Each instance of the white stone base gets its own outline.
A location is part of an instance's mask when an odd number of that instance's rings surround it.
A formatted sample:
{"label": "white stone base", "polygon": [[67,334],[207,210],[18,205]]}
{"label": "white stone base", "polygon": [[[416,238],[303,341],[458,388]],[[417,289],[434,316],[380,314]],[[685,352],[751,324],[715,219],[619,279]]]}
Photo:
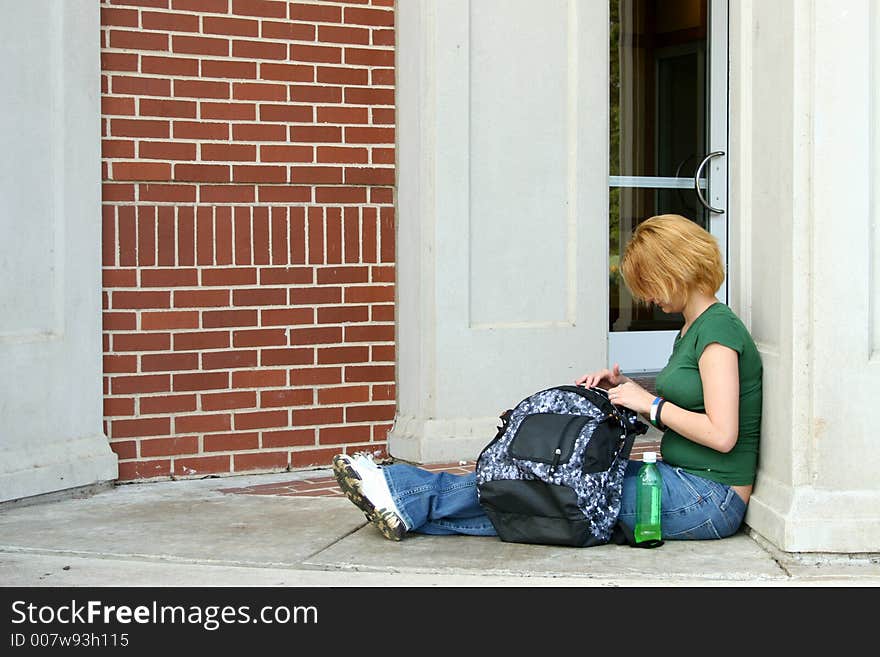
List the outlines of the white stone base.
{"label": "white stone base", "polygon": [[803,486],[797,488],[766,478],[759,478],[750,501],[745,521],[749,527],[783,551],[790,552],[880,553],[880,491],[836,491]]}
{"label": "white stone base", "polygon": [[480,452],[496,435],[501,422],[499,418],[462,418],[450,420],[441,420],[418,418],[410,416],[398,416],[394,426],[388,437],[388,452],[392,457],[413,463],[422,464],[476,459]]}
{"label": "white stone base", "polygon": [[118,460],[116,454],[110,449],[107,437],[100,433],[80,438],[39,443],[25,450],[19,446],[0,450],[0,502],[19,499],[41,494],[115,480],[118,476]]}

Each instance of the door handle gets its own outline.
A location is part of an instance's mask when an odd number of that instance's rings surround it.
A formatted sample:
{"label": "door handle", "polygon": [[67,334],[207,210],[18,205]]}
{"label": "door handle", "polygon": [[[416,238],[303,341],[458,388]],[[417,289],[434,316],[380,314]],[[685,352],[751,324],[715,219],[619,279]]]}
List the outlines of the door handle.
{"label": "door handle", "polygon": [[702,193],[699,182],[701,173],[706,164],[714,157],[726,155],[723,151],[715,151],[706,155],[700,163],[696,170],[694,177],[694,184],[696,193],[701,204],[710,211],[719,214],[726,212],[722,209],[718,209],[713,207],[707,202]]}

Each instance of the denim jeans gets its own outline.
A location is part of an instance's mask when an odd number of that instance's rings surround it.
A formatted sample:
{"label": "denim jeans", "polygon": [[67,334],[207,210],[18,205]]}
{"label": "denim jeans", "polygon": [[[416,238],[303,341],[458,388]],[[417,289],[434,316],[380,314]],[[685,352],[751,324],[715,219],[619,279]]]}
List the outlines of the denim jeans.
{"label": "denim jeans", "polygon": [[407,464],[395,464],[382,467],[392,496],[407,526],[411,531],[436,535],[463,534],[481,536],[493,536],[498,534],[479,503],[476,487],[476,475],[472,473],[461,475],[444,472],[433,472]]}
{"label": "denim jeans", "polygon": [[[407,464],[396,464],[382,467],[393,498],[410,531],[436,535],[461,534],[483,536],[498,535],[478,501],[475,473],[460,475],[443,472],[433,472]],[[661,528],[664,539],[716,539],[728,536],[738,531],[747,506],[731,487],[690,474],[662,462],[657,462],[663,481]],[[635,519],[636,475],[643,462],[629,461],[624,478],[619,522],[632,529]]]}

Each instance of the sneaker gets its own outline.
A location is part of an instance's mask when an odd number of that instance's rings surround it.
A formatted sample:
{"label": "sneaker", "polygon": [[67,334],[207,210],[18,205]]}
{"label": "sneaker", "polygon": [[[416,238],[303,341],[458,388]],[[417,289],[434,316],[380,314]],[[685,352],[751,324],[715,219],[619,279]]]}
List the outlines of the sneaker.
{"label": "sneaker", "polygon": [[385,537],[391,540],[400,541],[408,529],[396,505],[393,500],[384,475],[380,467],[367,456],[363,455],[352,456],[344,454],[339,454],[333,457],[333,469],[336,480],[347,498],[363,511],[367,519],[380,530]]}

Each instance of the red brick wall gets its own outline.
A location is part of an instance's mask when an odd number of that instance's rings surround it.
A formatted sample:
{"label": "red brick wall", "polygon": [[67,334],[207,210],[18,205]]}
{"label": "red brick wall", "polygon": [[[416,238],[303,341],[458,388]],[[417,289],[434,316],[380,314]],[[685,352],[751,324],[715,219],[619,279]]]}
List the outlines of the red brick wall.
{"label": "red brick wall", "polygon": [[328,464],[331,455],[345,447],[383,452],[395,405],[394,278],[394,0],[286,2],[273,0],[102,0],[102,52],[104,347],[105,430],[120,461],[120,480],[295,469]]}

